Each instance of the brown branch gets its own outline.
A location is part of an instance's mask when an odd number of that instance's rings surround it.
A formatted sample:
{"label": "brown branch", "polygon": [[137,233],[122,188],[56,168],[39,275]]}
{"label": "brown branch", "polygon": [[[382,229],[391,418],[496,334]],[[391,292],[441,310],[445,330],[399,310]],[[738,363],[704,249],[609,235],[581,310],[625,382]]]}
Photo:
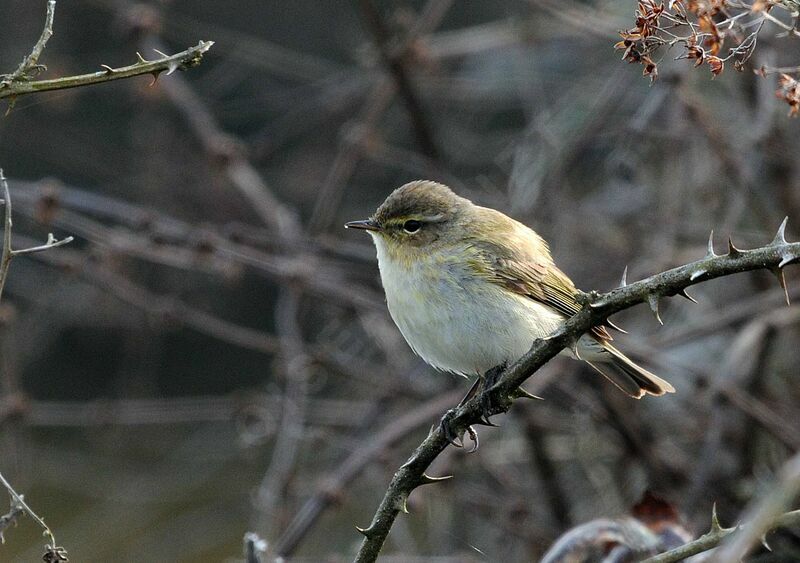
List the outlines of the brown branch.
{"label": "brown branch", "polygon": [[[658,314],[658,299],[679,294],[692,285],[741,272],[762,269],[772,270],[783,280],[783,267],[800,259],[800,243],[787,243],[784,236],[785,220],[770,245],[747,251],[738,249],[729,241],[727,255],[716,255],[710,240],[708,254],[701,260],[675,268],[603,294],[592,292],[581,296],[584,307],[547,338],[537,339],[528,353],[505,370],[494,385],[478,394],[459,408],[451,410],[447,415],[452,429],[462,434],[469,425],[480,423],[483,405],[490,404],[494,414],[506,412],[519,394],[520,385],[563,349],[572,346],[582,334],[606,320],[609,316],[640,303],[649,303],[655,314]],[[355,560],[360,563],[375,561],[399,512],[405,510],[407,497],[414,489],[425,482],[424,471],[449,444],[442,429],[437,425],[394,475],[369,527],[363,530],[364,539]]]}
{"label": "brown branch", "polygon": [[323,479],[319,490],[307,500],[276,543],[275,554],[281,557],[288,557],[292,555],[302,540],[313,527],[325,509],[339,501],[348,483],[352,481],[372,462],[389,448],[408,436],[409,432],[428,422],[449,405],[458,399],[462,392],[458,390],[432,399],[394,420],[362,446],[352,452],[327,478]]}
{"label": "brown branch", "polygon": [[290,287],[281,288],[275,312],[275,322],[280,335],[283,376],[285,386],[281,408],[279,432],[272,450],[270,462],[256,491],[254,500],[259,516],[258,528],[264,531],[267,537],[271,537],[277,529],[282,508],[286,506],[285,497],[285,489],[290,480],[299,452],[299,442],[303,438],[308,412],[308,389],[312,374],[310,367],[310,358],[304,347],[301,328],[299,324],[301,303],[299,294]]}
{"label": "brown branch", "polygon": [[[393,52],[389,44],[390,35],[377,8],[371,0],[361,0],[360,4],[362,13],[373,36],[381,57],[391,73],[400,94],[408,110],[417,141],[424,154],[430,158],[437,159],[439,152],[436,146],[429,122],[418,96],[412,84],[407,66],[406,54],[405,49],[398,53]],[[445,8],[452,2],[445,2]]]}

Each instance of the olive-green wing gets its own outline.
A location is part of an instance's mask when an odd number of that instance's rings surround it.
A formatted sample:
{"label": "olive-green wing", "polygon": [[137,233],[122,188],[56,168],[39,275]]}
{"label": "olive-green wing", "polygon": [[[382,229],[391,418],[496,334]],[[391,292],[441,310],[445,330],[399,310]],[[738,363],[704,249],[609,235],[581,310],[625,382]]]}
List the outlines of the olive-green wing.
{"label": "olive-green wing", "polygon": [[[513,250],[504,249],[500,247],[483,245],[480,251],[482,266],[488,272],[487,279],[513,292],[538,301],[554,309],[566,317],[571,317],[581,310],[581,306],[576,300],[577,290],[570,278],[556,267],[548,255],[539,257]],[[592,329],[593,335],[602,340],[613,340],[605,327],[598,326]]]}

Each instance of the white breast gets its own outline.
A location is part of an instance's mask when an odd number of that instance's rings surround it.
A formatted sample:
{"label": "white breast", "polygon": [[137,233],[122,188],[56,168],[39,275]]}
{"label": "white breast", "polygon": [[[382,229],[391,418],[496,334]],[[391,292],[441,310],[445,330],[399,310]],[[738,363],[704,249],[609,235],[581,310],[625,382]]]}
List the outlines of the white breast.
{"label": "white breast", "polygon": [[427,256],[412,267],[401,264],[391,258],[380,236],[373,236],[377,249],[379,267],[390,314],[411,348],[429,364],[439,369],[466,375],[482,374],[494,366],[517,359],[528,351],[534,339],[548,335],[563,321],[563,317],[551,309],[531,299],[514,294],[484,280],[477,279],[453,257],[454,253],[435,253]]}

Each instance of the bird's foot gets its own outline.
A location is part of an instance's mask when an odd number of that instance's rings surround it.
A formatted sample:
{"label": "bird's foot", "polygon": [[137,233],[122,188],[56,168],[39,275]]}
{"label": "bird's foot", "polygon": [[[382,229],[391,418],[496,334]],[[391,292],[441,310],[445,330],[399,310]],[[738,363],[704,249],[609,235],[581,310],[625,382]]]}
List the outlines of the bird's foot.
{"label": "bird's foot", "polygon": [[479,441],[477,433],[472,426],[468,426],[465,430],[458,432],[453,428],[452,420],[457,411],[457,408],[448,410],[440,421],[440,426],[446,440],[452,445],[460,448],[465,447],[464,436],[468,435],[472,445],[466,452],[471,453],[475,452],[479,447]]}
{"label": "bird's foot", "polygon": [[503,410],[497,408],[494,404],[488,391],[497,381],[508,365],[504,363],[490,369],[484,374],[482,392],[480,397],[481,415],[481,423],[488,426],[498,426],[490,421],[489,417]]}

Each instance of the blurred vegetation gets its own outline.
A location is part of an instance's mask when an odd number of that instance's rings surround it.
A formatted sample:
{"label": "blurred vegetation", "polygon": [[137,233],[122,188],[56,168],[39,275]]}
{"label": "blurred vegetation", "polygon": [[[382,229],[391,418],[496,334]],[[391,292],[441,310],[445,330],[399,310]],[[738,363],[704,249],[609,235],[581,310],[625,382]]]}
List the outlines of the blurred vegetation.
{"label": "blurred vegetation", "polygon": [[[428,177],[525,222],[550,241],[557,263],[584,289],[614,287],[626,265],[631,280],[701,257],[710,229],[744,247],[768,242],[786,214],[790,241],[800,218],[799,120],[787,118],[776,76],[758,77],[751,69],[799,64],[798,43],[766,27],[745,73],[728,70],[714,79],[668,52],[652,85],[613,48],[620,30],[632,28],[633,1],[379,1],[372,15],[362,2],[75,1],[58,3],[54,34],[43,57],[48,78],[131,64],[137,51],[151,59],[154,47],[172,53],[206,39],[217,42],[199,67],[151,81],[150,77],[21,98],[0,122],[0,162],[10,180],[18,245],[69,234],[77,238],[71,246],[14,261],[0,310],[0,469],[52,527],[74,561],[231,561],[241,558],[243,533],[254,531],[296,561],[349,560],[361,539],[353,525],[367,525],[394,470],[469,385],[460,378],[435,372],[412,355],[386,312],[370,241],[341,227],[346,220],[366,218],[395,186]],[[677,386],[677,395],[633,402],[575,362],[555,358],[527,386],[546,401],[515,406],[500,428],[483,430],[481,451],[469,457],[450,447],[431,472],[456,478],[411,495],[411,516],[399,518],[385,547],[386,561],[526,561],[538,557],[565,529],[590,519],[625,514],[648,488],[670,501],[696,534],[706,531],[713,501],[728,524],[800,444],[799,316],[767,272],[704,283],[692,292],[700,303],[665,301],[661,328],[643,306],[620,315],[622,346]],[[14,70],[41,32],[45,2],[6,0],[0,4],[0,69]],[[24,517],[0,547],[0,560],[31,561],[41,558],[40,530]],[[798,535],[787,531],[774,541],[790,558],[800,551]],[[798,300],[798,275],[788,268],[789,292]]]}

